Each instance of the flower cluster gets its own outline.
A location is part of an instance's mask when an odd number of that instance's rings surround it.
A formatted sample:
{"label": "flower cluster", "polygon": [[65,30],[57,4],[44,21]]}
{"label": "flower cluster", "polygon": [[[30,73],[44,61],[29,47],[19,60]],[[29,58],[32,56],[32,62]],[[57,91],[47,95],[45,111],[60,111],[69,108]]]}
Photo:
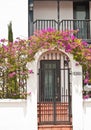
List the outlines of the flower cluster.
{"label": "flower cluster", "polygon": [[91,82],[91,45],[87,46],[89,45],[84,41],[82,39],[78,39],[75,35],[78,31],[79,30],[63,31],[58,31],[54,29],[48,28],[50,29],[44,30],[36,31],[33,36],[32,36],[29,38],[30,42],[30,53],[32,56],[35,55],[36,52],[41,49],[48,49],[49,51],[55,48],[59,49],[63,49],[68,53],[74,54],[73,55],[74,58],[77,62],[76,66],[77,65],[82,65],[84,72],[84,83],[86,84],[90,82]]}

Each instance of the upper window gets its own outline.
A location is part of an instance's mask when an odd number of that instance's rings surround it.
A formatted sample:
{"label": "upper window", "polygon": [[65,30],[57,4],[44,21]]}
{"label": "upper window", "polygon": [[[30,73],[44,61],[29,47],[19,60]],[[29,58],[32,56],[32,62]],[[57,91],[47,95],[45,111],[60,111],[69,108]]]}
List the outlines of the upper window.
{"label": "upper window", "polygon": [[86,20],[89,19],[89,2],[83,2],[85,3],[81,2],[74,2],[73,8],[74,16],[74,25],[73,23],[74,27],[74,30],[79,29],[79,31],[77,35],[78,38],[87,39],[89,39],[89,33],[90,35],[89,31],[90,33],[89,27],[90,29],[90,20]]}
{"label": "upper window", "polygon": [[77,20],[81,19],[82,20],[89,19],[89,2],[74,2],[73,7],[74,11],[73,9],[74,13],[74,19],[79,19]]}

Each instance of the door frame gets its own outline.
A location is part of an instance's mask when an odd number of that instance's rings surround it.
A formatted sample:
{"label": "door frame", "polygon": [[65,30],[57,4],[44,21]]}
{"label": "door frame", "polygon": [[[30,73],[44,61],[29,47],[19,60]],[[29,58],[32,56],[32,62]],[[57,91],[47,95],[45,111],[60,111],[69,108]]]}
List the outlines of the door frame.
{"label": "door frame", "polygon": [[[72,119],[71,104],[71,95],[70,86],[71,88],[70,83],[70,73],[71,75],[69,65],[66,66],[65,63],[65,56],[64,59],[56,60],[40,60],[39,77],[39,98],[38,109],[39,121],[38,123],[42,125],[45,124],[43,125],[53,124],[51,125],[64,124],[62,125],[72,124],[71,117]],[[54,74],[53,73],[54,79],[53,77],[54,81],[53,80],[54,84],[52,90],[53,88],[53,98],[49,99],[51,98],[46,99],[44,92],[45,88],[44,81],[45,75],[45,71],[48,70],[53,72],[54,71]],[[50,68],[52,67],[46,68],[44,67],[45,63],[55,63],[56,65],[57,66],[54,68]],[[64,78],[64,82],[63,80],[62,84],[60,80],[62,80],[62,73]],[[63,60],[63,62],[64,66],[61,66],[61,60]],[[67,79],[68,77],[67,84],[65,84],[66,77]],[[59,82],[57,79],[59,75]],[[68,84],[68,86],[66,89],[66,85]],[[56,67],[56,70],[56,71],[53,70],[55,70]],[[61,90],[62,92],[59,91]],[[67,70],[67,74],[66,72]]]}

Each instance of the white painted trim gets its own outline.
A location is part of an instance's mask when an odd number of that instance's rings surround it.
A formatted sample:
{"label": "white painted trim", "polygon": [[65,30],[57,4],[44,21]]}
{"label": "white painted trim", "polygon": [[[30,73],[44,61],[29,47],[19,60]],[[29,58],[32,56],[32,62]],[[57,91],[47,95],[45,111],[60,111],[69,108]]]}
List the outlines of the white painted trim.
{"label": "white painted trim", "polygon": [[7,102],[12,103],[26,103],[27,101],[27,99],[0,99],[0,103],[9,103]]}

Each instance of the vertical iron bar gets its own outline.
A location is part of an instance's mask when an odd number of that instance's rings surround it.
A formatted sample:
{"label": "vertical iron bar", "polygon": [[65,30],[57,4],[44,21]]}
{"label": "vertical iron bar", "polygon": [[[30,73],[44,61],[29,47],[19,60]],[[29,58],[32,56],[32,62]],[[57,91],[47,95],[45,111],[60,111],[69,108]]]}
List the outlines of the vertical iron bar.
{"label": "vertical iron bar", "polygon": [[33,23],[35,24],[34,28],[35,26],[34,31],[37,30],[37,21],[39,20],[37,20]]}
{"label": "vertical iron bar", "polygon": [[46,21],[44,19],[44,29],[46,29]]}
{"label": "vertical iron bar", "polygon": [[[66,104],[65,99],[65,63],[64,65],[64,69],[63,67],[64,75],[64,102],[63,109],[65,109],[65,102]],[[63,56],[63,61],[64,59],[63,64],[65,60],[65,56]],[[65,115],[64,117],[64,122],[65,120]],[[64,112],[64,114],[65,114],[65,113]]]}
{"label": "vertical iron bar", "polygon": [[57,77],[56,72],[54,68],[53,72],[54,74],[53,78],[54,76],[54,84],[56,85],[53,85],[54,89],[53,87],[54,92],[53,90],[53,95],[54,107],[54,124],[56,124],[56,94],[55,96],[56,92],[55,93],[57,85],[55,79],[56,81],[56,75]]}
{"label": "vertical iron bar", "polygon": [[71,113],[71,101],[70,88],[70,69],[68,67],[68,98],[69,110],[69,121],[70,123]]}

